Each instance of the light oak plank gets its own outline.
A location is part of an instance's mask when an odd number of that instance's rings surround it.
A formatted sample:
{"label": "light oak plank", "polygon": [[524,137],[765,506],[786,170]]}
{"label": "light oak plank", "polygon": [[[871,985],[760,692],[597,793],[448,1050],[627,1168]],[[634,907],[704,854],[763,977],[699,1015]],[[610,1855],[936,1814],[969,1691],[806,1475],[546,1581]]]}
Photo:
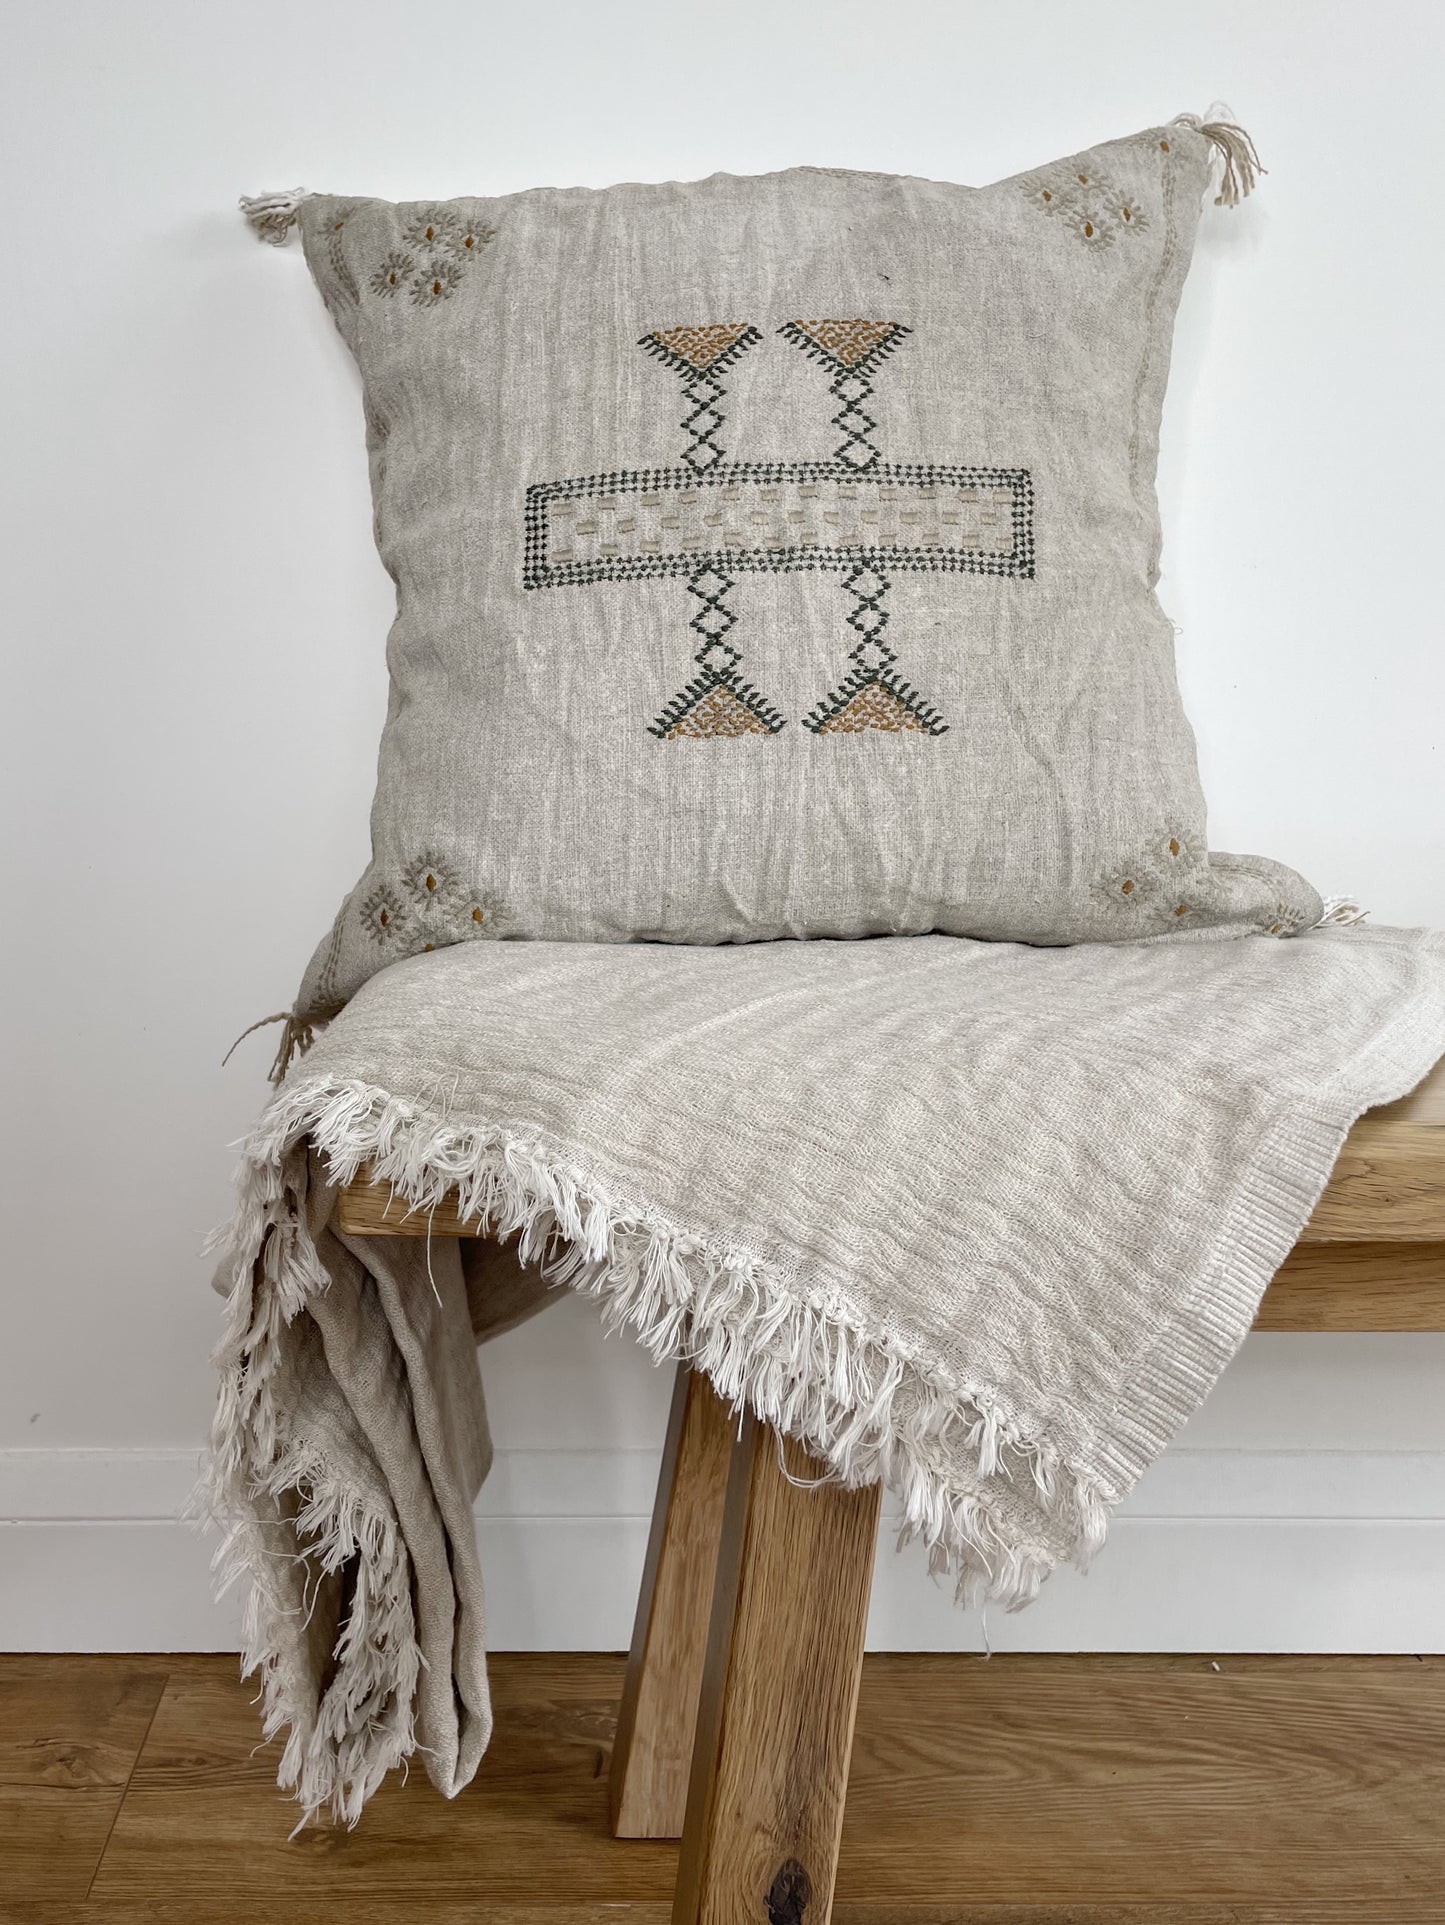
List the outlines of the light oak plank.
{"label": "light oak plank", "polygon": [[1304,1241],[1445,1239],[1445,1130],[1437,1125],[1408,1122],[1378,1122],[1363,1118],[1350,1132],[1322,1196],[1300,1240]]}
{"label": "light oak plank", "polygon": [[[831,1925],[1445,1925],[1445,1899],[1403,1897],[1332,1902],[1320,1899],[1262,1904],[1169,1902],[1086,1904],[973,1904],[963,1900],[935,1901],[835,1900]],[[484,1913],[471,1903],[422,1899],[399,1909],[397,1901],[349,1900],[326,1916],[336,1925],[415,1925],[670,1925],[671,1901],[574,1903],[548,1898],[533,1904],[487,1904]],[[0,1925],[238,1925],[234,1904],[223,1898],[213,1901],[26,1902],[20,1907],[0,1902]],[[247,1900],[244,1925],[317,1925],[316,1903]]]}
{"label": "light oak plank", "polygon": [[794,1442],[748,1416],[733,1449],[672,1925],[735,1925],[755,1918],[829,1925],[846,1792],[881,1491],[878,1486],[852,1491],[818,1481],[825,1467]]}
{"label": "light oak plank", "polygon": [[209,1899],[192,1899],[174,1904],[146,1899],[54,1904],[29,1902],[22,1908],[10,1907],[0,1897],[0,1925],[668,1925],[671,1901],[594,1903],[573,1903],[550,1897],[534,1903],[486,1904],[484,1911],[469,1901],[344,1900],[339,1910],[327,1907],[318,1915],[318,1900],[248,1899],[242,1913],[225,1894]]}
{"label": "light oak plank", "polygon": [[610,1798],[613,1833],[623,1838],[677,1838],[682,1832],[728,1476],[736,1423],[704,1375],[679,1365],[611,1765]]}
{"label": "light oak plank", "polygon": [[948,1659],[885,1656],[866,1666],[838,1885],[852,1896],[935,1903],[965,1892],[974,1903],[1251,1903],[1398,1899],[1403,1924],[1415,1899],[1445,1900],[1445,1837],[1437,1819],[1445,1780],[1445,1709],[1436,1674],[1408,1658],[1358,1674],[1348,1658],[1310,1676],[1222,1659],[1223,1669],[1138,1666],[1102,1677],[1062,1664],[997,1656],[961,1678]]}
{"label": "light oak plank", "polygon": [[1364,1242],[1298,1243],[1272,1281],[1261,1302],[1253,1328],[1264,1331],[1437,1331],[1445,1328],[1445,1243],[1368,1243]]}
{"label": "light oak plank", "polygon": [[420,1904],[470,1905],[474,1919],[507,1905],[669,1903],[673,1887],[677,1846],[665,1842],[612,1840],[608,1819],[608,1769],[623,1671],[620,1655],[556,1654],[545,1660],[496,1653],[489,1664],[496,1730],[476,1781],[453,1802],[435,1793],[417,1759],[405,1785],[396,1773],[376,1795],[356,1831],[312,1826],[287,1842],[299,1812],[275,1787],[278,1745],[261,1749],[253,1685],[239,1683],[235,1656],[176,1661],[92,1889],[92,1903],[138,1904],[156,1897],[230,1900],[233,1919],[249,1919],[251,1905],[285,1900],[316,1923],[318,1902],[342,1904],[339,1920],[362,1902],[410,1918]]}
{"label": "light oak plank", "polygon": [[[1439,1925],[1445,1910],[1445,1657],[1221,1656],[1100,1654],[1077,1656],[880,1654],[865,1660],[833,1925]],[[311,1925],[387,1925],[398,1916],[439,1925],[600,1925],[593,1911],[655,1925],[668,1915],[676,1847],[608,1837],[605,1764],[623,1665],[620,1656],[498,1655],[492,1662],[498,1730],[478,1783],[449,1804],[417,1772],[382,1791],[357,1830],[286,1841],[295,1809],[275,1791],[276,1746],[257,1752],[257,1714],[231,1656],[139,1660],[171,1668],[171,1681],[87,1905],[65,1896],[85,1887],[59,1852],[47,1892],[0,1889],[2,1925]],[[54,1659],[55,1672],[111,1661]]]}

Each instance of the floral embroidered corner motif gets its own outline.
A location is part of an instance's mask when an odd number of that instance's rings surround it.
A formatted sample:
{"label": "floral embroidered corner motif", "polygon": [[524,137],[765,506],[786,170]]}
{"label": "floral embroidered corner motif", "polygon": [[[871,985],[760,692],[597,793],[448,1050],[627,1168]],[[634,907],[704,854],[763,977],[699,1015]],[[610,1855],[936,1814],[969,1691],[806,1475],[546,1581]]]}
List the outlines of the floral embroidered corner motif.
{"label": "floral embroidered corner motif", "polygon": [[430,848],[416,854],[391,875],[379,881],[363,901],[358,912],[363,929],[378,947],[394,949],[399,956],[410,956],[493,934],[508,920],[505,905],[492,893],[470,887],[457,865]]}
{"label": "floral embroidered corner motif", "polygon": [[1196,876],[1203,857],[1198,843],[1181,829],[1165,829],[1152,839],[1135,860],[1115,866],[1097,877],[1093,885],[1093,895],[1119,915],[1136,918],[1161,928],[1181,925],[1195,912],[1188,881]]}
{"label": "floral embroidered corner motif", "polygon": [[401,884],[416,910],[427,913],[446,910],[461,892],[462,886],[459,874],[451,864],[429,848],[415,857],[401,873]]}
{"label": "floral embroidered corner motif", "polygon": [[378,945],[387,946],[394,943],[408,920],[408,913],[399,891],[384,883],[379,883],[361,903],[359,914],[363,926]]}
{"label": "floral embroidered corner motif", "polygon": [[331,222],[327,242],[327,261],[339,288],[349,301],[355,304],[359,299],[359,291],[355,278],[345,257],[342,238],[347,221],[355,210],[351,205],[336,209]]}
{"label": "floral embroidered corner motif", "polygon": [[404,292],[414,306],[433,308],[451,297],[462,283],[466,268],[497,235],[494,226],[467,220],[450,206],[424,206],[414,212],[401,229],[401,246],[390,250],[367,282],[374,294],[387,299]]}
{"label": "floral embroidered corner motif", "polygon": [[1106,252],[1121,237],[1146,231],[1150,224],[1149,215],[1138,197],[1126,193],[1106,176],[1091,169],[1086,157],[1077,157],[1020,178],[1019,189],[1040,212],[1069,230],[1081,246],[1094,253]]}
{"label": "floral embroidered corner motif", "polygon": [[1309,925],[1310,919],[1302,909],[1277,901],[1273,908],[1261,922],[1260,929],[1262,934],[1281,939],[1298,935]]}

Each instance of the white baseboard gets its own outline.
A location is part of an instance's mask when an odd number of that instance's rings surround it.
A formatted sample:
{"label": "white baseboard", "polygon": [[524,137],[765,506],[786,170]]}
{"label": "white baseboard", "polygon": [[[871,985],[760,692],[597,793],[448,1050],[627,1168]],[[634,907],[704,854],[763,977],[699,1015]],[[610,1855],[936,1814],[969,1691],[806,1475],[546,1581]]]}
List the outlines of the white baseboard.
{"label": "white baseboard", "polygon": [[[1445,1452],[1178,1450],[1165,1454],[1127,1504],[1090,1576],[1061,1572],[1031,1609],[1012,1618],[991,1612],[987,1631],[996,1650],[1440,1651],[1445,1642]],[[173,1450],[0,1450],[0,1650],[184,1650],[236,1648],[240,1599],[211,1599],[208,1545],[178,1519],[196,1472],[198,1453]],[[502,1452],[476,1508],[493,1649],[618,1649],[627,1644],[656,1476],[657,1455],[641,1450]],[[917,1549],[895,1557],[886,1509],[869,1629],[873,1649],[973,1649],[983,1645],[979,1614],[958,1612],[946,1588],[931,1584]]]}

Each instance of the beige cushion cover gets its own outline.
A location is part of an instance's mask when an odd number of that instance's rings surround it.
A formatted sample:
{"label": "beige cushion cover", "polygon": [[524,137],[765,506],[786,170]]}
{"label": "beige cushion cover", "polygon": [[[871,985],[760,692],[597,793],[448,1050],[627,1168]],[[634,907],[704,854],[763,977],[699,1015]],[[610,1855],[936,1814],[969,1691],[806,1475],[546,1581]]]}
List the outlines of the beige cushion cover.
{"label": "beige cushion cover", "polygon": [[1209,857],[1193,742],[1177,693],[1171,629],[1154,595],[1160,537],[1153,476],[1171,333],[1213,151],[1195,127],[1172,123],[986,188],[804,167],[757,178],[528,192],[423,206],[311,196],[298,214],[310,267],[363,375],[378,547],[399,592],[369,866],[313,960],[298,1008],[302,1018],[334,1011],[374,970],[402,956],[468,939],[719,941],[938,932],[1052,944],[1216,930],[1294,933],[1320,913],[1314,892],[1288,869],[1257,859]]}

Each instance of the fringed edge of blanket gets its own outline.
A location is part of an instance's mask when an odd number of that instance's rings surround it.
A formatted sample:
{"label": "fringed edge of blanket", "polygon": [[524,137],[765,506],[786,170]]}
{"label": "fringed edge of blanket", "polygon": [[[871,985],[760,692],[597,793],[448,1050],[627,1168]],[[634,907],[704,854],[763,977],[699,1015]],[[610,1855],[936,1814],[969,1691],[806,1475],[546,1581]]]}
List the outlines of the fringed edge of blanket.
{"label": "fringed edge of blanket", "polygon": [[[346,1481],[345,1469],[308,1439],[287,1435],[288,1412],[276,1386],[287,1326],[329,1282],[306,1226],[303,1191],[288,1168],[287,1144],[257,1157],[250,1139],[240,1173],[238,1210],[230,1226],[211,1241],[229,1250],[236,1264],[223,1337],[213,1357],[220,1384],[207,1461],[188,1509],[193,1520],[220,1528],[221,1542],[212,1560],[218,1598],[243,1579],[250,1585],[242,1622],[241,1673],[260,1678],[265,1743],[288,1731],[277,1780],[304,1807],[299,1827],[323,1809],[351,1827],[390,1770],[405,1763],[416,1748],[415,1703],[421,1661],[411,1593],[411,1561],[395,1514]],[[346,1572],[350,1587],[326,1679],[318,1680],[303,1660],[296,1619],[307,1629],[324,1579]]]}
{"label": "fringed edge of blanket", "polygon": [[[285,1168],[305,1140],[342,1185],[366,1167],[421,1214],[455,1191],[462,1217],[519,1239],[522,1261],[541,1260],[551,1281],[599,1299],[607,1327],[631,1331],[659,1361],[682,1359],[705,1372],[723,1397],[804,1442],[846,1486],[888,1482],[901,1501],[902,1537],[923,1539],[933,1573],[954,1577],[959,1600],[1020,1608],[1035,1598],[1058,1553],[1009,1533],[993,1507],[958,1481],[961,1463],[1026,1489],[1083,1567],[1104,1539],[1109,1508],[1102,1493],[996,1407],[984,1388],[947,1382],[924,1370],[894,1334],[868,1329],[838,1293],[802,1294],[752,1254],[687,1231],[651,1209],[620,1199],[537,1141],[441,1117],[358,1081],[302,1079],[280,1092],[245,1145],[237,1215],[225,1238],[236,1266],[227,1333],[216,1358],[223,1379],[201,1507],[227,1534],[215,1562],[224,1582],[251,1577],[243,1671],[261,1674],[266,1735],[291,1727],[279,1778],[310,1812],[326,1806],[353,1824],[372,1789],[415,1748],[411,1708],[419,1662],[406,1592],[410,1564],[393,1519],[370,1514],[302,1444],[287,1444],[273,1385],[282,1331],[327,1282]],[[280,1615],[290,1607],[276,1578],[276,1548],[267,1542],[269,1510],[284,1500],[299,1508],[291,1529],[310,1581],[355,1559],[363,1579],[336,1647],[334,1673],[318,1709],[316,1682],[286,1662]]]}

